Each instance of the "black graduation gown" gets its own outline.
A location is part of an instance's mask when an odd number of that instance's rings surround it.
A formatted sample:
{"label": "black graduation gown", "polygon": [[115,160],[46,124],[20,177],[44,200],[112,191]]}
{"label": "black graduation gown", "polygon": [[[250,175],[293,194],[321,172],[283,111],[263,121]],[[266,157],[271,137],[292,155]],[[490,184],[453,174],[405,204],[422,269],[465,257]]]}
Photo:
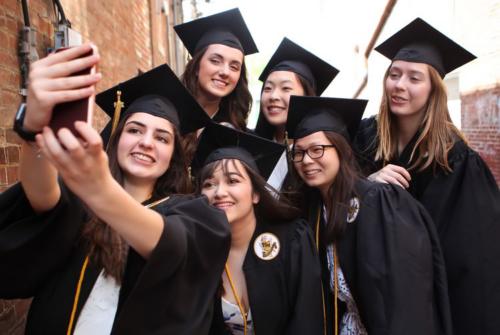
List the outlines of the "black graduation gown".
{"label": "black graduation gown", "polygon": [[[500,329],[500,319],[498,315],[500,308],[500,246],[500,191],[490,171],[480,156],[461,140],[457,140],[448,155],[448,162],[452,170],[451,174],[438,169],[434,174],[431,167],[421,172],[410,171],[412,179],[408,191],[427,208],[437,228],[445,258],[454,333],[459,335],[466,334],[498,334]],[[374,150],[377,144],[376,130],[377,124],[375,118],[363,120],[357,136],[357,144],[361,159],[367,173],[374,172],[382,167],[381,162],[374,162]],[[407,168],[410,155],[416,140],[416,135],[398,158],[391,163]]]}
{"label": "black graduation gown", "polygon": [[[213,311],[212,299],[217,289],[229,249],[230,231],[225,214],[209,205],[205,198],[191,198],[179,196],[157,205],[154,209],[164,217],[165,225],[159,242],[147,260],[130,248],[123,280],[121,286],[118,307],[111,334],[208,334]],[[78,280],[86,254],[84,244],[79,237],[82,225],[87,219],[81,202],[63,186],[61,198],[55,208],[38,216],[32,211],[20,184],[16,184],[0,196],[0,266],[2,274],[0,278],[0,297],[8,299],[34,297],[27,320],[26,334],[66,334]],[[90,264],[85,273],[75,319],[75,324],[101,270]]]}
{"label": "black graduation gown", "polygon": [[[361,180],[356,183],[355,191],[360,204],[355,221],[346,223],[346,229],[336,246],[340,266],[357,307],[363,324],[370,335],[412,335],[451,334],[451,322],[448,302],[446,278],[443,259],[437,236],[431,220],[425,210],[408,193],[396,186],[381,184]],[[319,225],[320,255],[322,265],[328,334],[333,334],[334,318],[333,293],[330,287],[330,275],[326,260],[326,244],[322,238],[325,226],[322,221]],[[319,195],[315,190],[309,199],[309,220],[316,225],[318,213],[323,206]],[[339,323],[346,308],[345,304],[339,300]]]}
{"label": "black graduation gown", "polygon": [[[323,322],[320,267],[310,229],[304,220],[297,220],[285,223],[270,223],[259,220],[248,249],[243,266],[248,292],[251,313],[253,320],[255,334],[261,335],[298,334],[323,335]],[[273,260],[263,260],[256,256],[253,246],[256,238],[261,234],[266,232],[274,234],[279,240],[281,245],[278,255]],[[223,318],[220,294],[214,300],[215,312],[210,334],[216,335],[230,334],[226,329]]]}

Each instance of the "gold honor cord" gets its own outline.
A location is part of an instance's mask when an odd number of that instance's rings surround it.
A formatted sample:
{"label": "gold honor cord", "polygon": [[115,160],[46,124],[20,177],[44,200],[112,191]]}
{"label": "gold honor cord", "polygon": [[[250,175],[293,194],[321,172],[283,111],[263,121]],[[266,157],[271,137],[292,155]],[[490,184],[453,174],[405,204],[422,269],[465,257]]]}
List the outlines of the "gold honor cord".
{"label": "gold honor cord", "polygon": [[[338,335],[338,305],[337,300],[338,296],[338,290],[337,267],[337,255],[336,248],[334,245],[333,249],[334,265],[334,308],[335,323],[334,325],[335,335]],[[316,246],[319,255],[319,235],[321,208],[318,208],[318,212],[316,224],[316,233],[315,231]],[[324,295],[323,285],[321,285],[322,293],[323,310],[324,324],[324,334],[326,335],[326,309]]]}
{"label": "gold honor cord", "polygon": [[81,269],[79,278],[75,295],[74,299],[73,306],[67,330],[67,335],[71,334],[73,330],[73,326],[77,307],[79,299],[80,294],[81,286],[83,282],[85,272],[89,261],[89,257],[87,255]]}
{"label": "gold honor cord", "polygon": [[[73,326],[75,318],[78,303],[85,273],[88,266],[89,260],[89,256],[87,255],[82,266],[78,282],[76,289],[73,305],[67,330],[67,335],[71,335],[73,331]],[[152,203],[145,206],[147,208],[151,208],[169,199],[169,197],[165,197]]]}
{"label": "gold honor cord", "polygon": [[225,271],[229,281],[233,295],[236,301],[243,319],[244,329],[244,335],[248,334],[247,333],[247,316],[235,288],[230,271],[229,270],[227,263],[225,265]]}

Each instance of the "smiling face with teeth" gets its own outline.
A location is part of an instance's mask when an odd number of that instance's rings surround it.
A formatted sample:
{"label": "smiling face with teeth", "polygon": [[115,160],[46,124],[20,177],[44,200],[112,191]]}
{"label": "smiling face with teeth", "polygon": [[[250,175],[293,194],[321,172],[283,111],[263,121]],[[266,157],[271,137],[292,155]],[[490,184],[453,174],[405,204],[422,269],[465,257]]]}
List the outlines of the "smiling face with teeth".
{"label": "smiling face with teeth", "polygon": [[287,121],[289,100],[291,95],[303,96],[305,94],[304,89],[296,74],[290,71],[272,71],[265,81],[261,95],[261,109],[268,122],[275,127],[284,127]]}
{"label": "smiling face with teeth", "polygon": [[245,168],[239,160],[235,159],[224,159],[220,161],[210,177],[202,181],[201,193],[208,197],[210,204],[224,211],[230,224],[243,223],[248,222],[248,220],[255,220],[254,205],[258,203],[260,199],[259,195],[254,192],[251,179]]}
{"label": "smiling face with teeth", "polygon": [[232,93],[236,86],[240,77],[243,64],[243,54],[240,50],[220,44],[210,44],[200,60],[197,73],[198,79],[198,94],[203,96],[203,100],[210,101],[216,99],[220,99]]}
{"label": "smiling face with teeth", "polygon": [[421,120],[423,118],[432,87],[430,77],[428,65],[423,63],[418,63],[396,60],[391,64],[385,84],[385,89],[390,109],[392,113],[399,117],[417,117]]}
{"label": "smiling face with teeth", "polygon": [[[303,181],[309,186],[318,189],[325,198],[331,185],[333,184],[338,173],[340,164],[337,150],[333,147],[325,147],[322,158],[311,159],[308,154],[305,154],[303,160],[300,162],[293,162],[296,170]],[[311,147],[317,145],[329,145],[334,144],[328,139],[323,131],[317,131],[306,136],[295,140],[294,145],[294,149],[302,150],[306,150]]]}
{"label": "smiling face with teeth", "polygon": [[130,115],[125,124],[118,143],[117,156],[118,163],[122,171],[126,182],[133,183],[151,183],[153,186],[157,179],[161,176],[168,170],[174,149],[175,141],[174,133],[175,129],[172,123],[164,118],[145,113],[138,112]]}

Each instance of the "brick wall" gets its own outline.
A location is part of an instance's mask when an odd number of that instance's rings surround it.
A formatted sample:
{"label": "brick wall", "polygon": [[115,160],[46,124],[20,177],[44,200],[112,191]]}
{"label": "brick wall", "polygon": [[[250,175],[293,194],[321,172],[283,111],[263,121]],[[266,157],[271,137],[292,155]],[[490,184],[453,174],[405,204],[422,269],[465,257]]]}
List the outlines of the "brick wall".
{"label": "brick wall", "polygon": [[[146,71],[166,61],[175,67],[168,59],[169,54],[176,54],[169,49],[167,37],[172,34],[172,26],[177,23],[163,15],[161,6],[165,3],[169,6],[167,12],[173,13],[173,1],[149,0],[114,0],[98,1],[76,0],[61,0],[67,19],[72,23],[72,28],[82,34],[84,41],[92,40],[100,50],[101,60],[99,70],[103,75],[103,79],[98,85],[97,90],[101,91],[117,83],[137,74],[139,70]],[[20,75],[17,44],[19,31],[24,26],[21,0],[1,0],[0,13],[0,193],[18,180],[17,169],[19,162],[20,140],[11,128],[14,115],[22,98],[19,93]],[[54,29],[55,16],[52,0],[28,0],[31,24],[37,32],[37,50],[40,57],[46,55],[47,48],[53,46],[52,38]],[[14,300],[10,301],[0,300],[0,334],[23,334],[26,311],[29,307],[29,300]],[[102,128],[107,119],[101,111],[96,111],[95,127]],[[177,15],[178,20],[183,19]]]}
{"label": "brick wall", "polygon": [[491,170],[499,186],[500,186],[500,86],[488,89],[479,90],[468,94],[462,95],[461,99],[462,103],[462,129],[469,141],[470,146],[480,154]]}

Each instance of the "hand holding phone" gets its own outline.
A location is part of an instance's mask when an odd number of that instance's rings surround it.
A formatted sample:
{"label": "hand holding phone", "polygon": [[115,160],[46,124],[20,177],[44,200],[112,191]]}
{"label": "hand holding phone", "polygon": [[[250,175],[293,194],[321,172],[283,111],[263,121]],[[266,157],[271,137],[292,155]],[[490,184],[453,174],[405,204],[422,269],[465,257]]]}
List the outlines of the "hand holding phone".
{"label": "hand holding phone", "polygon": [[[83,121],[91,124],[93,115],[95,94],[93,94],[87,98],[61,103],[54,106],[49,126],[55,133],[62,128],[68,128],[73,134],[78,135],[78,133],[73,126],[76,121]],[[94,74],[96,73],[96,66],[94,65],[88,68],[70,75],[71,77],[76,76],[80,76]],[[82,54],[79,58],[87,57],[97,53],[97,49],[93,44],[91,51],[85,54]],[[55,51],[56,53],[67,49],[69,48],[61,48]]]}

